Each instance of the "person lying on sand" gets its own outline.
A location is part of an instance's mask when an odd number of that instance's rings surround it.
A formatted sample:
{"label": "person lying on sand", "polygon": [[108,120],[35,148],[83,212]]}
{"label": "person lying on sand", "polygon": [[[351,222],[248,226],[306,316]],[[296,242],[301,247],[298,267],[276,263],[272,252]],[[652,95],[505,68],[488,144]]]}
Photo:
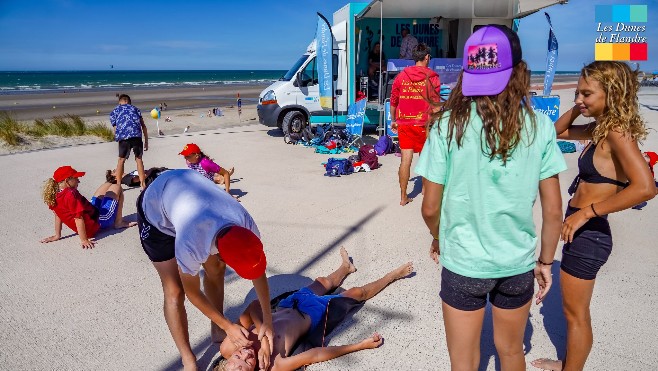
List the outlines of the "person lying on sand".
{"label": "person lying on sand", "polygon": [[[330,330],[329,322],[333,316],[335,326],[352,307],[362,304],[376,295],[392,282],[410,275],[414,270],[411,262],[406,263],[385,275],[381,278],[364,286],[352,288],[339,294],[328,294],[337,288],[348,275],[356,271],[355,267],[350,261],[346,249],[340,248],[341,264],[333,273],[325,277],[318,277],[312,284],[297,291],[279,302],[276,310],[272,315],[275,336],[271,357],[266,360],[260,349],[269,347],[266,337],[264,342],[258,342],[257,337],[262,320],[259,301],[252,302],[241,315],[239,321],[243,327],[249,329],[250,346],[238,347],[231,342],[224,341],[220,346],[220,352],[224,358],[214,367],[213,371],[250,370],[267,370],[271,366],[272,371],[294,370],[302,366],[329,360],[360,350],[378,348],[384,339],[376,333],[357,343],[339,346],[331,346],[323,347],[322,344],[295,355],[291,355],[298,341],[303,338],[307,339],[309,334],[316,334],[315,330],[320,330],[319,337],[323,339]],[[337,320],[333,308],[346,308],[346,304],[349,309]]]}

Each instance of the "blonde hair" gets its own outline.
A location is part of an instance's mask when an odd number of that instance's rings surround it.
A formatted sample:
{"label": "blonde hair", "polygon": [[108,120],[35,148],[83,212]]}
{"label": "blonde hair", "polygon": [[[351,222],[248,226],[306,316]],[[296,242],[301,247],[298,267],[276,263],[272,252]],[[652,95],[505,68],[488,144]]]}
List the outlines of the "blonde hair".
{"label": "blonde hair", "polygon": [[225,371],[227,366],[228,360],[224,358],[222,358],[216,363],[215,367],[213,367],[212,371]]}
{"label": "blonde hair", "polygon": [[42,197],[44,202],[47,206],[51,207],[55,206],[56,202],[56,196],[59,191],[59,185],[53,178],[48,178],[44,183],[42,191]]}
{"label": "blonde hair", "polygon": [[597,118],[595,127],[592,133],[595,144],[606,138],[611,130],[618,131],[639,142],[647,137],[647,131],[644,122],[639,113],[639,104],[637,94],[639,90],[639,70],[633,71],[625,62],[609,61],[596,61],[584,67],[581,71],[581,76],[586,80],[591,79],[598,82],[606,95],[606,103],[603,113]]}

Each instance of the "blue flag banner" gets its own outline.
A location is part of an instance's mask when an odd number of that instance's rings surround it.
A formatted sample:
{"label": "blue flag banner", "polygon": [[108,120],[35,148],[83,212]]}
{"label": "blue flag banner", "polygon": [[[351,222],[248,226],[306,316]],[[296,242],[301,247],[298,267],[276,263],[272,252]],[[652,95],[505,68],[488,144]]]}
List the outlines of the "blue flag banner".
{"label": "blue flag banner", "polygon": [[391,128],[392,121],[391,114],[390,101],[386,100],[384,110],[384,115],[386,128],[386,132],[389,136],[393,137],[397,137],[397,133],[394,133]]}
{"label": "blue flag banner", "polygon": [[545,96],[550,95],[551,91],[556,68],[558,55],[558,42],[556,37],[553,31],[553,27],[550,18],[549,14],[545,12],[545,15],[548,22],[550,28],[549,33],[548,45],[547,60],[544,83],[543,94]]}
{"label": "blue flag banner", "polygon": [[317,12],[318,18],[316,32],[316,62],[318,73],[319,95],[319,101],[322,109],[333,110],[333,69],[332,65],[333,59],[333,35],[329,23],[326,18]]}
{"label": "blue flag banner", "polygon": [[363,130],[365,111],[367,99],[361,99],[348,106],[348,112],[346,120],[346,129],[350,134],[355,135],[362,136]]}
{"label": "blue flag banner", "polygon": [[533,109],[538,112],[542,112],[551,118],[554,124],[559,117],[560,97],[555,95],[554,95],[552,96],[531,96],[531,105]]}

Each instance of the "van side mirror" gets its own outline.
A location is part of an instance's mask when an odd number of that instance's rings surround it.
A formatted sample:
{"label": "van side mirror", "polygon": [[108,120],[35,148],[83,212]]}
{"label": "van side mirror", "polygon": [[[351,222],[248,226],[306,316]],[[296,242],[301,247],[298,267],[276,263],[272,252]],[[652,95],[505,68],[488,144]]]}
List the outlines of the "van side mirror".
{"label": "van side mirror", "polygon": [[296,87],[302,87],[303,85],[302,76],[302,72],[297,72],[295,76],[294,83],[292,84]]}

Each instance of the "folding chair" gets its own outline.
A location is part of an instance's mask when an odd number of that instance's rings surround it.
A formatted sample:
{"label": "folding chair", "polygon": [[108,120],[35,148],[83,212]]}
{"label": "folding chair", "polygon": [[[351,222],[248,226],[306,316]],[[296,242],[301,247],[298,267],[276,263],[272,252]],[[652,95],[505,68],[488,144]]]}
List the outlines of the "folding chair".
{"label": "folding chair", "polygon": [[364,144],[362,139],[364,124],[364,119],[366,108],[367,99],[362,99],[355,102],[348,107],[348,113],[346,121],[346,129],[350,136],[350,140],[347,146],[356,146],[357,148]]}

